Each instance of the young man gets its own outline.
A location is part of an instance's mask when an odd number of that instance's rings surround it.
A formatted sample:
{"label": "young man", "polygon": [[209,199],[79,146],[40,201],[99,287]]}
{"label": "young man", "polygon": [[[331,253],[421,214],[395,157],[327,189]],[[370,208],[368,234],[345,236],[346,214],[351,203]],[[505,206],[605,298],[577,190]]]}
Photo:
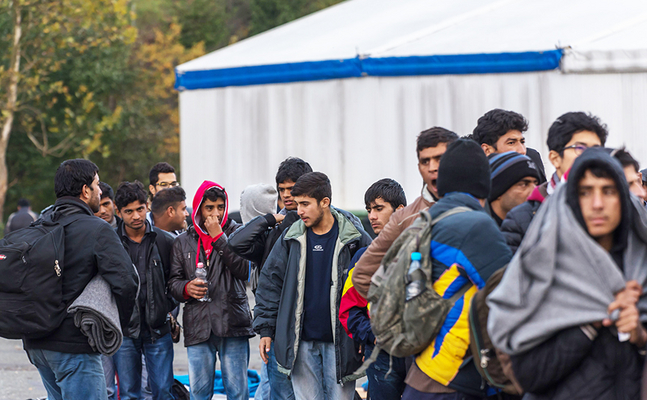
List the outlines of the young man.
{"label": "young man", "polygon": [[358,345],[343,332],[338,316],[339,300],[343,286],[343,275],[356,251],[370,243],[371,239],[359,224],[331,206],[331,185],[326,175],[319,172],[312,172],[301,176],[291,190],[301,220],[294,223],[279,239],[267,259],[261,274],[256,294],[257,302],[255,309],[254,329],[262,335],[259,349],[264,362],[268,361],[268,353],[273,342],[278,368],[292,379],[295,398],[316,400],[331,399],[353,399],[354,381],[358,378],[352,374],[361,363]]}
{"label": "young man", "polygon": [[[57,220],[73,215],[79,218],[65,228],[65,267],[62,273],[64,281],[62,302],[69,304],[81,294],[92,278],[98,274],[110,285],[119,311],[121,326],[127,326],[133,311],[138,287],[138,278],[127,253],[123,248],[116,233],[109,225],[93,215],[98,212],[101,195],[97,165],[87,160],[77,159],[64,161],[56,171],[54,187],[57,199],[52,210],[42,217]],[[38,369],[49,398],[53,400],[71,399],[90,400],[107,398],[106,384],[100,356],[90,346],[88,339],[74,323],[74,314],[68,314],[59,328],[43,338],[24,340],[24,347],[31,361]]]}
{"label": "young man", "polygon": [[544,200],[554,192],[560,180],[565,179],[566,174],[577,157],[590,147],[604,146],[608,135],[606,127],[597,117],[580,112],[569,112],[559,117],[550,127],[548,133],[547,144],[550,151],[549,159],[556,171],[548,182],[535,188],[526,202],[516,207],[508,213],[501,227],[503,233],[510,248],[515,252],[522,240],[535,214]]}
{"label": "young man", "polygon": [[420,133],[417,139],[417,148],[418,168],[424,184],[421,195],[405,208],[394,213],[380,234],[371,244],[357,263],[352,278],[352,283],[359,294],[366,298],[372,275],[377,271],[384,256],[391,245],[404,229],[411,225],[422,210],[426,210],[434,204],[438,198],[437,182],[438,176],[438,167],[441,157],[447,149],[448,145],[458,138],[455,133],[440,127],[434,127]]}
{"label": "young man", "polygon": [[174,399],[171,390],[173,382],[173,345],[166,314],[176,307],[173,299],[167,295],[167,284],[170,268],[170,255],[173,241],[172,237],[157,227],[153,227],[146,221],[147,203],[147,196],[143,186],[139,181],[120,183],[115,196],[115,202],[122,221],[116,230],[140,277],[140,292],[130,322],[122,328],[124,335],[123,344],[113,357],[118,377],[119,395],[122,400],[139,399],[142,394],[142,354],[145,358],[148,377],[153,399]]}
{"label": "young man", "polygon": [[499,227],[500,227],[508,212],[517,206],[525,202],[538,183],[539,177],[539,173],[535,163],[527,156],[512,151],[506,153],[490,155],[489,160],[491,179],[491,192],[485,207],[486,211],[495,221]]}
{"label": "young man", "polygon": [[499,109],[492,109],[478,119],[477,125],[473,132],[472,137],[481,147],[487,156],[494,153],[502,153],[510,151],[514,151],[520,154],[526,155],[525,139],[522,134],[528,129],[528,123],[522,115],[515,112]]}
{"label": "young man", "polygon": [[158,192],[153,198],[151,205],[151,217],[153,225],[168,233],[174,237],[178,236],[177,232],[186,229],[186,219],[189,215],[186,204],[186,194],[183,188],[176,186]]}
{"label": "young man", "polygon": [[[173,244],[171,275],[169,282],[169,291],[179,302],[185,302],[183,320],[185,344],[187,348],[192,399],[205,400],[212,398],[216,363],[216,356],[220,358],[224,384],[228,399],[249,400],[247,370],[249,359],[249,338],[254,335],[251,325],[251,316],[244,282],[248,279],[248,262],[234,254],[227,244],[228,238],[240,225],[228,218],[228,197],[223,187],[213,182],[203,181],[193,200],[193,224],[187,231],[176,238]],[[206,283],[196,277],[196,269],[200,262],[206,270]],[[208,300],[203,301],[206,295]]]}
{"label": "young man", "polygon": [[102,192],[102,196],[101,198],[99,211],[94,215],[102,219],[110,224],[112,228],[116,228],[118,224],[119,219],[116,215],[114,200],[114,192],[110,185],[104,182],[100,182],[99,186]]}
{"label": "young man", "polygon": [[542,399],[569,400],[574,398],[635,399],[640,398],[643,359],[641,354],[647,341],[647,333],[641,323],[647,316],[647,299],[642,290],[647,284],[647,227],[643,222],[647,217],[647,210],[630,195],[621,165],[602,149],[588,149],[574,162],[566,184],[559,187],[537,215],[523,242],[497,288],[488,297],[489,313],[488,330],[495,346],[510,355],[515,376],[531,400]]}
{"label": "young man", "polygon": [[449,298],[467,286],[467,291],[452,307],[439,333],[425,350],[417,356],[407,375],[403,400],[474,399],[482,398],[489,394],[469,354],[469,335],[468,314],[472,298],[493,273],[507,264],[512,255],[501,233],[492,218],[488,216],[483,207],[490,193],[490,171],[487,159],[482,149],[473,140],[460,139],[450,145],[440,162],[438,184],[439,193],[442,198],[429,211],[432,218],[437,218],[442,214],[457,207],[465,207],[470,210],[451,215],[439,221],[434,227],[431,234],[432,281],[434,290],[445,298]]}
{"label": "young man", "polygon": [[[284,207],[279,213],[269,213],[264,216],[255,218],[231,235],[229,242],[230,249],[240,256],[252,262],[262,269],[266,259],[277,241],[281,236],[292,224],[300,219],[296,211],[297,206],[291,193],[296,181],[303,175],[312,171],[311,166],[304,160],[294,157],[289,157],[280,164],[275,177],[279,197]],[[268,377],[270,383],[272,399],[281,400],[291,400],[295,398],[291,382],[286,375],[278,371],[273,346],[268,354],[269,359],[267,363]]]}
{"label": "young man", "polygon": [[644,200],[644,199],[647,194],[642,184],[642,176],[640,172],[639,164],[625,148],[620,148],[612,151],[611,154],[614,158],[618,160],[623,168],[624,173],[629,187],[630,192],[637,196],[639,198]]}
{"label": "young man", "polygon": [[161,190],[171,187],[179,186],[174,167],[165,162],[160,162],[152,167],[149,173],[149,186],[150,200]]}
{"label": "young man", "polygon": [[[365,247],[358,250],[351,261],[351,267],[346,278],[339,309],[339,319],[348,335],[365,348],[365,357],[370,357],[375,344],[375,336],[372,334],[366,299],[357,293],[352,284],[352,277],[354,266],[366,249]],[[406,367],[404,358],[392,358],[385,351],[381,351],[376,361],[369,366],[366,372],[369,382],[369,395],[372,400],[400,399],[404,388],[404,380],[406,376]],[[374,232],[378,236],[388,222],[392,214],[406,206],[406,197],[403,189],[395,180],[386,178],[378,181],[371,185],[365,194],[365,203],[368,217]],[[390,368],[391,372],[386,376]]]}

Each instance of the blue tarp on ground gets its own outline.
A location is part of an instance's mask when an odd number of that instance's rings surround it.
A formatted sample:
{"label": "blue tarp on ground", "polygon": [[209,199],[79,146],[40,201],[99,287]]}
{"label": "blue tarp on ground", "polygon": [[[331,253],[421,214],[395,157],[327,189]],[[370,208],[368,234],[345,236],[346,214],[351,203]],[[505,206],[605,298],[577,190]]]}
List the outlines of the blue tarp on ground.
{"label": "blue tarp on ground", "polygon": [[[248,378],[249,396],[254,397],[256,391],[260,383],[260,374],[255,370],[248,370],[247,372]],[[215,370],[214,389],[214,394],[226,394],[224,388],[222,377],[222,374],[220,370]],[[175,375],[175,379],[190,388],[189,379],[189,375]]]}

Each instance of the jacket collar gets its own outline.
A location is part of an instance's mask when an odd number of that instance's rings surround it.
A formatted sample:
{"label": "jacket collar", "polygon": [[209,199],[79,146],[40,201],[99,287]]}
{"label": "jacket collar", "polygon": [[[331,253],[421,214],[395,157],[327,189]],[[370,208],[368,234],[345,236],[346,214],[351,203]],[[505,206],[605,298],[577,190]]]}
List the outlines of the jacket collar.
{"label": "jacket collar", "polygon": [[64,216],[65,216],[77,213],[84,213],[91,216],[95,216],[93,212],[88,205],[77,197],[65,196],[57,199],[54,205],[54,211],[59,213]]}
{"label": "jacket collar", "polygon": [[[359,231],[355,226],[341,211],[331,207],[330,209],[333,216],[338,221],[339,239],[343,244],[345,244],[362,236]],[[307,229],[305,224],[302,220],[298,220],[291,225],[286,234],[285,240],[296,239],[306,234]]]}

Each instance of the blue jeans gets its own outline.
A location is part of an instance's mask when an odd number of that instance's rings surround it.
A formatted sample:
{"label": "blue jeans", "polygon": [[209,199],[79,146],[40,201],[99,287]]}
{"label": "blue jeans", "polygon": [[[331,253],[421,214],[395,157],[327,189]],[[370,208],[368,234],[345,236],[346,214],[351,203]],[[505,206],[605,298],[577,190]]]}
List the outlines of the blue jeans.
{"label": "blue jeans", "polygon": [[270,385],[268,377],[268,367],[266,363],[262,363],[261,367],[260,376],[260,383],[255,393],[254,400],[271,400],[270,393]]}
{"label": "blue jeans", "polygon": [[105,377],[103,371],[101,358],[99,354],[74,354],[36,349],[28,349],[27,353],[30,361],[38,370],[48,395],[48,400],[107,400],[107,393]]}
{"label": "blue jeans", "polygon": [[271,400],[294,400],[295,398],[292,382],[289,380],[287,375],[279,371],[277,362],[274,351],[274,343],[272,342],[269,354],[269,358],[267,366],[268,370],[268,377],[271,389]]}
{"label": "blue jeans", "polygon": [[[369,383],[368,391],[372,400],[388,400],[392,399],[399,400],[405,388],[404,382],[407,372],[404,358],[400,358],[394,357],[390,360],[389,354],[381,350],[376,361],[369,366],[366,372]],[[374,346],[366,345],[365,356],[368,359],[373,351]],[[391,366],[391,370],[387,378],[386,376]]]}
{"label": "blue jeans", "polygon": [[170,333],[154,341],[149,337],[142,337],[135,339],[124,337],[122,345],[113,358],[118,376],[119,396],[121,400],[139,400],[142,396],[142,353],[146,360],[146,367],[148,374],[148,379],[154,399],[159,400],[173,400],[171,389],[173,382],[173,345]]}
{"label": "blue jeans", "polygon": [[337,368],[335,351],[335,347],[333,343],[313,341],[301,341],[298,348],[298,352],[291,375],[295,397],[298,399],[321,400],[352,400],[355,392],[355,381],[347,382],[342,385],[337,382],[336,372]]}
{"label": "blue jeans", "polygon": [[221,366],[223,383],[228,400],[249,400],[247,370],[250,354],[248,337],[218,337],[212,334],[206,342],[201,343],[187,347],[189,370],[190,396],[191,400],[209,400],[213,397],[216,360],[216,356],[219,355]]}

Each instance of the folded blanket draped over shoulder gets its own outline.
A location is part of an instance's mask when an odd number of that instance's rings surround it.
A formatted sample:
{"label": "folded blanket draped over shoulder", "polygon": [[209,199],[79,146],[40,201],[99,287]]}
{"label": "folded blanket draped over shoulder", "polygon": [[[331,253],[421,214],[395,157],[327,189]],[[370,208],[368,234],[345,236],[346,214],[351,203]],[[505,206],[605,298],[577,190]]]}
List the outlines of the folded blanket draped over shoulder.
{"label": "folded blanket draped over shoulder", "polygon": [[110,356],[114,355],[121,346],[123,339],[123,335],[120,323],[118,309],[110,287],[106,281],[97,274],[88,284],[82,293],[68,308],[68,313],[74,313],[74,322],[88,338],[88,341],[93,350],[105,355]]}
{"label": "folded blanket draped over shoulder", "polygon": [[[490,295],[487,300],[490,310],[487,327],[494,346],[511,355],[520,354],[542,343],[561,330],[599,321],[608,318],[607,309],[610,303],[614,301],[614,294],[623,289],[627,280],[635,280],[647,289],[647,212],[637,198],[632,197],[630,204],[631,226],[623,259],[623,271],[618,267],[609,253],[593,239],[577,220],[566,199],[567,186],[562,184],[544,204],[535,216],[521,245],[509,265],[500,284]],[[641,322],[647,322],[647,297],[644,293],[638,304]]]}

